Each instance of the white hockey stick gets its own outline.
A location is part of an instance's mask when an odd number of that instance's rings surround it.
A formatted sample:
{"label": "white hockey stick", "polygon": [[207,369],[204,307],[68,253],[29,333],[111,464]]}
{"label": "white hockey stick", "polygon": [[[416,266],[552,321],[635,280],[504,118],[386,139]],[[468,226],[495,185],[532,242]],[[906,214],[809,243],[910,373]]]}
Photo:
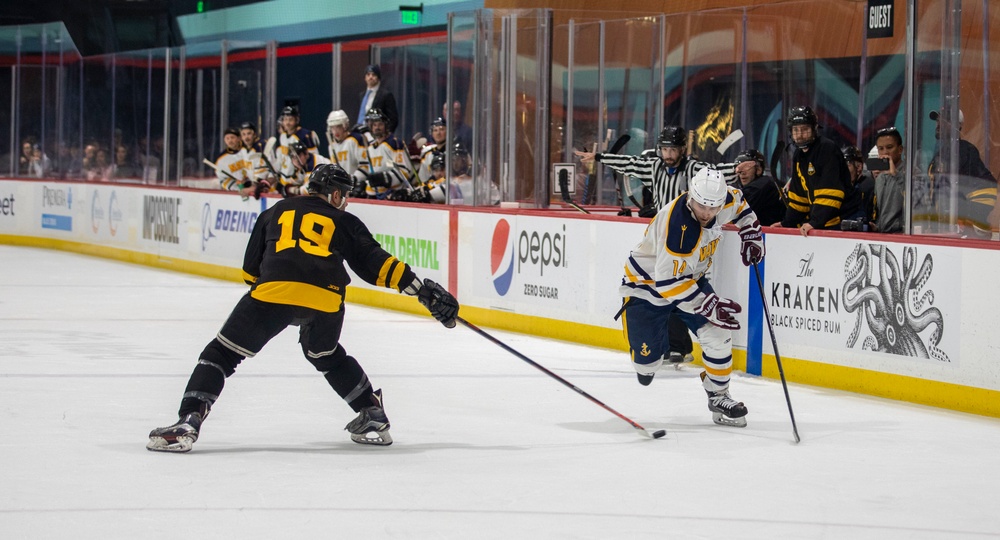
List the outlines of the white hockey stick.
{"label": "white hockey stick", "polygon": [[744,135],[741,129],[736,129],[727,136],[720,144],[717,148],[717,152],[722,155],[734,144],[744,137]]}

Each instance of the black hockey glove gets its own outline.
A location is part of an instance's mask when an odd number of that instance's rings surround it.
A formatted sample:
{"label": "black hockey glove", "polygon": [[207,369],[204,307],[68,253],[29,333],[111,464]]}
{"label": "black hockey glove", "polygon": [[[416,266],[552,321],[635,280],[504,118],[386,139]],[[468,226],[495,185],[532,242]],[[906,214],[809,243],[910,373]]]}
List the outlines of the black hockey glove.
{"label": "black hockey glove", "polygon": [[459,304],[456,298],[445,289],[435,282],[429,279],[424,279],[423,284],[417,294],[418,301],[427,308],[434,318],[443,324],[446,328],[454,328],[457,323],[456,318],[458,314]]}
{"label": "black hockey glove", "polygon": [[657,210],[655,206],[651,204],[649,204],[640,209],[637,216],[644,218],[652,218],[656,216]]}
{"label": "black hockey glove", "polygon": [[382,187],[386,188],[390,187],[391,179],[385,170],[380,172],[373,173],[368,176],[368,183],[373,187]]}
{"label": "black hockey glove", "polygon": [[261,195],[269,192],[271,188],[271,184],[268,180],[264,179],[256,182],[253,196],[256,200],[260,199]]}

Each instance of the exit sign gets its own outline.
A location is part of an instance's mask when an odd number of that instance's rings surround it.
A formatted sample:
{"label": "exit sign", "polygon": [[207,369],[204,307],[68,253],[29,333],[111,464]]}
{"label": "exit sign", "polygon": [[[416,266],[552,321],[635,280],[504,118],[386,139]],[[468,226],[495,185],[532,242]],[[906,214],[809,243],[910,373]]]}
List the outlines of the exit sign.
{"label": "exit sign", "polygon": [[423,11],[423,2],[418,6],[398,6],[401,14],[401,24],[406,25],[420,25]]}

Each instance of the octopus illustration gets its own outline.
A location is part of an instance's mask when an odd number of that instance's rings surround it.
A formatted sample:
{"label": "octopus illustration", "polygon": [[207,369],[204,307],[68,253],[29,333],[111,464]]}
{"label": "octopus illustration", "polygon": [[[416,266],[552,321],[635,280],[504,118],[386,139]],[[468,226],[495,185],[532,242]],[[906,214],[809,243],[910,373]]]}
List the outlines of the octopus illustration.
{"label": "octopus illustration", "polygon": [[[950,362],[948,357],[938,346],[943,334],[943,316],[938,308],[933,307],[934,293],[930,290],[922,292],[932,273],[933,259],[927,254],[917,266],[917,249],[911,246],[903,247],[902,269],[895,255],[884,245],[859,243],[845,262],[844,307],[849,312],[857,312],[857,319],[853,330],[847,340],[847,347],[853,347],[859,337],[863,318],[872,334],[864,338],[862,349],[905,356],[927,358]],[[925,341],[920,334],[933,325],[933,329]]]}

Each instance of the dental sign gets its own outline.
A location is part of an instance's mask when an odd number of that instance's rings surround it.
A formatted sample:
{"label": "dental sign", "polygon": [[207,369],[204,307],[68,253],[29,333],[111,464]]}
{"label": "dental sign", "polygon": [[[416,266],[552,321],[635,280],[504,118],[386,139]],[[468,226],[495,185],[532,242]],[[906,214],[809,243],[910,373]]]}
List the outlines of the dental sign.
{"label": "dental sign", "polygon": [[893,36],[893,24],[895,12],[894,5],[894,0],[869,0],[867,5],[866,18],[866,34],[867,38],[887,38]]}

